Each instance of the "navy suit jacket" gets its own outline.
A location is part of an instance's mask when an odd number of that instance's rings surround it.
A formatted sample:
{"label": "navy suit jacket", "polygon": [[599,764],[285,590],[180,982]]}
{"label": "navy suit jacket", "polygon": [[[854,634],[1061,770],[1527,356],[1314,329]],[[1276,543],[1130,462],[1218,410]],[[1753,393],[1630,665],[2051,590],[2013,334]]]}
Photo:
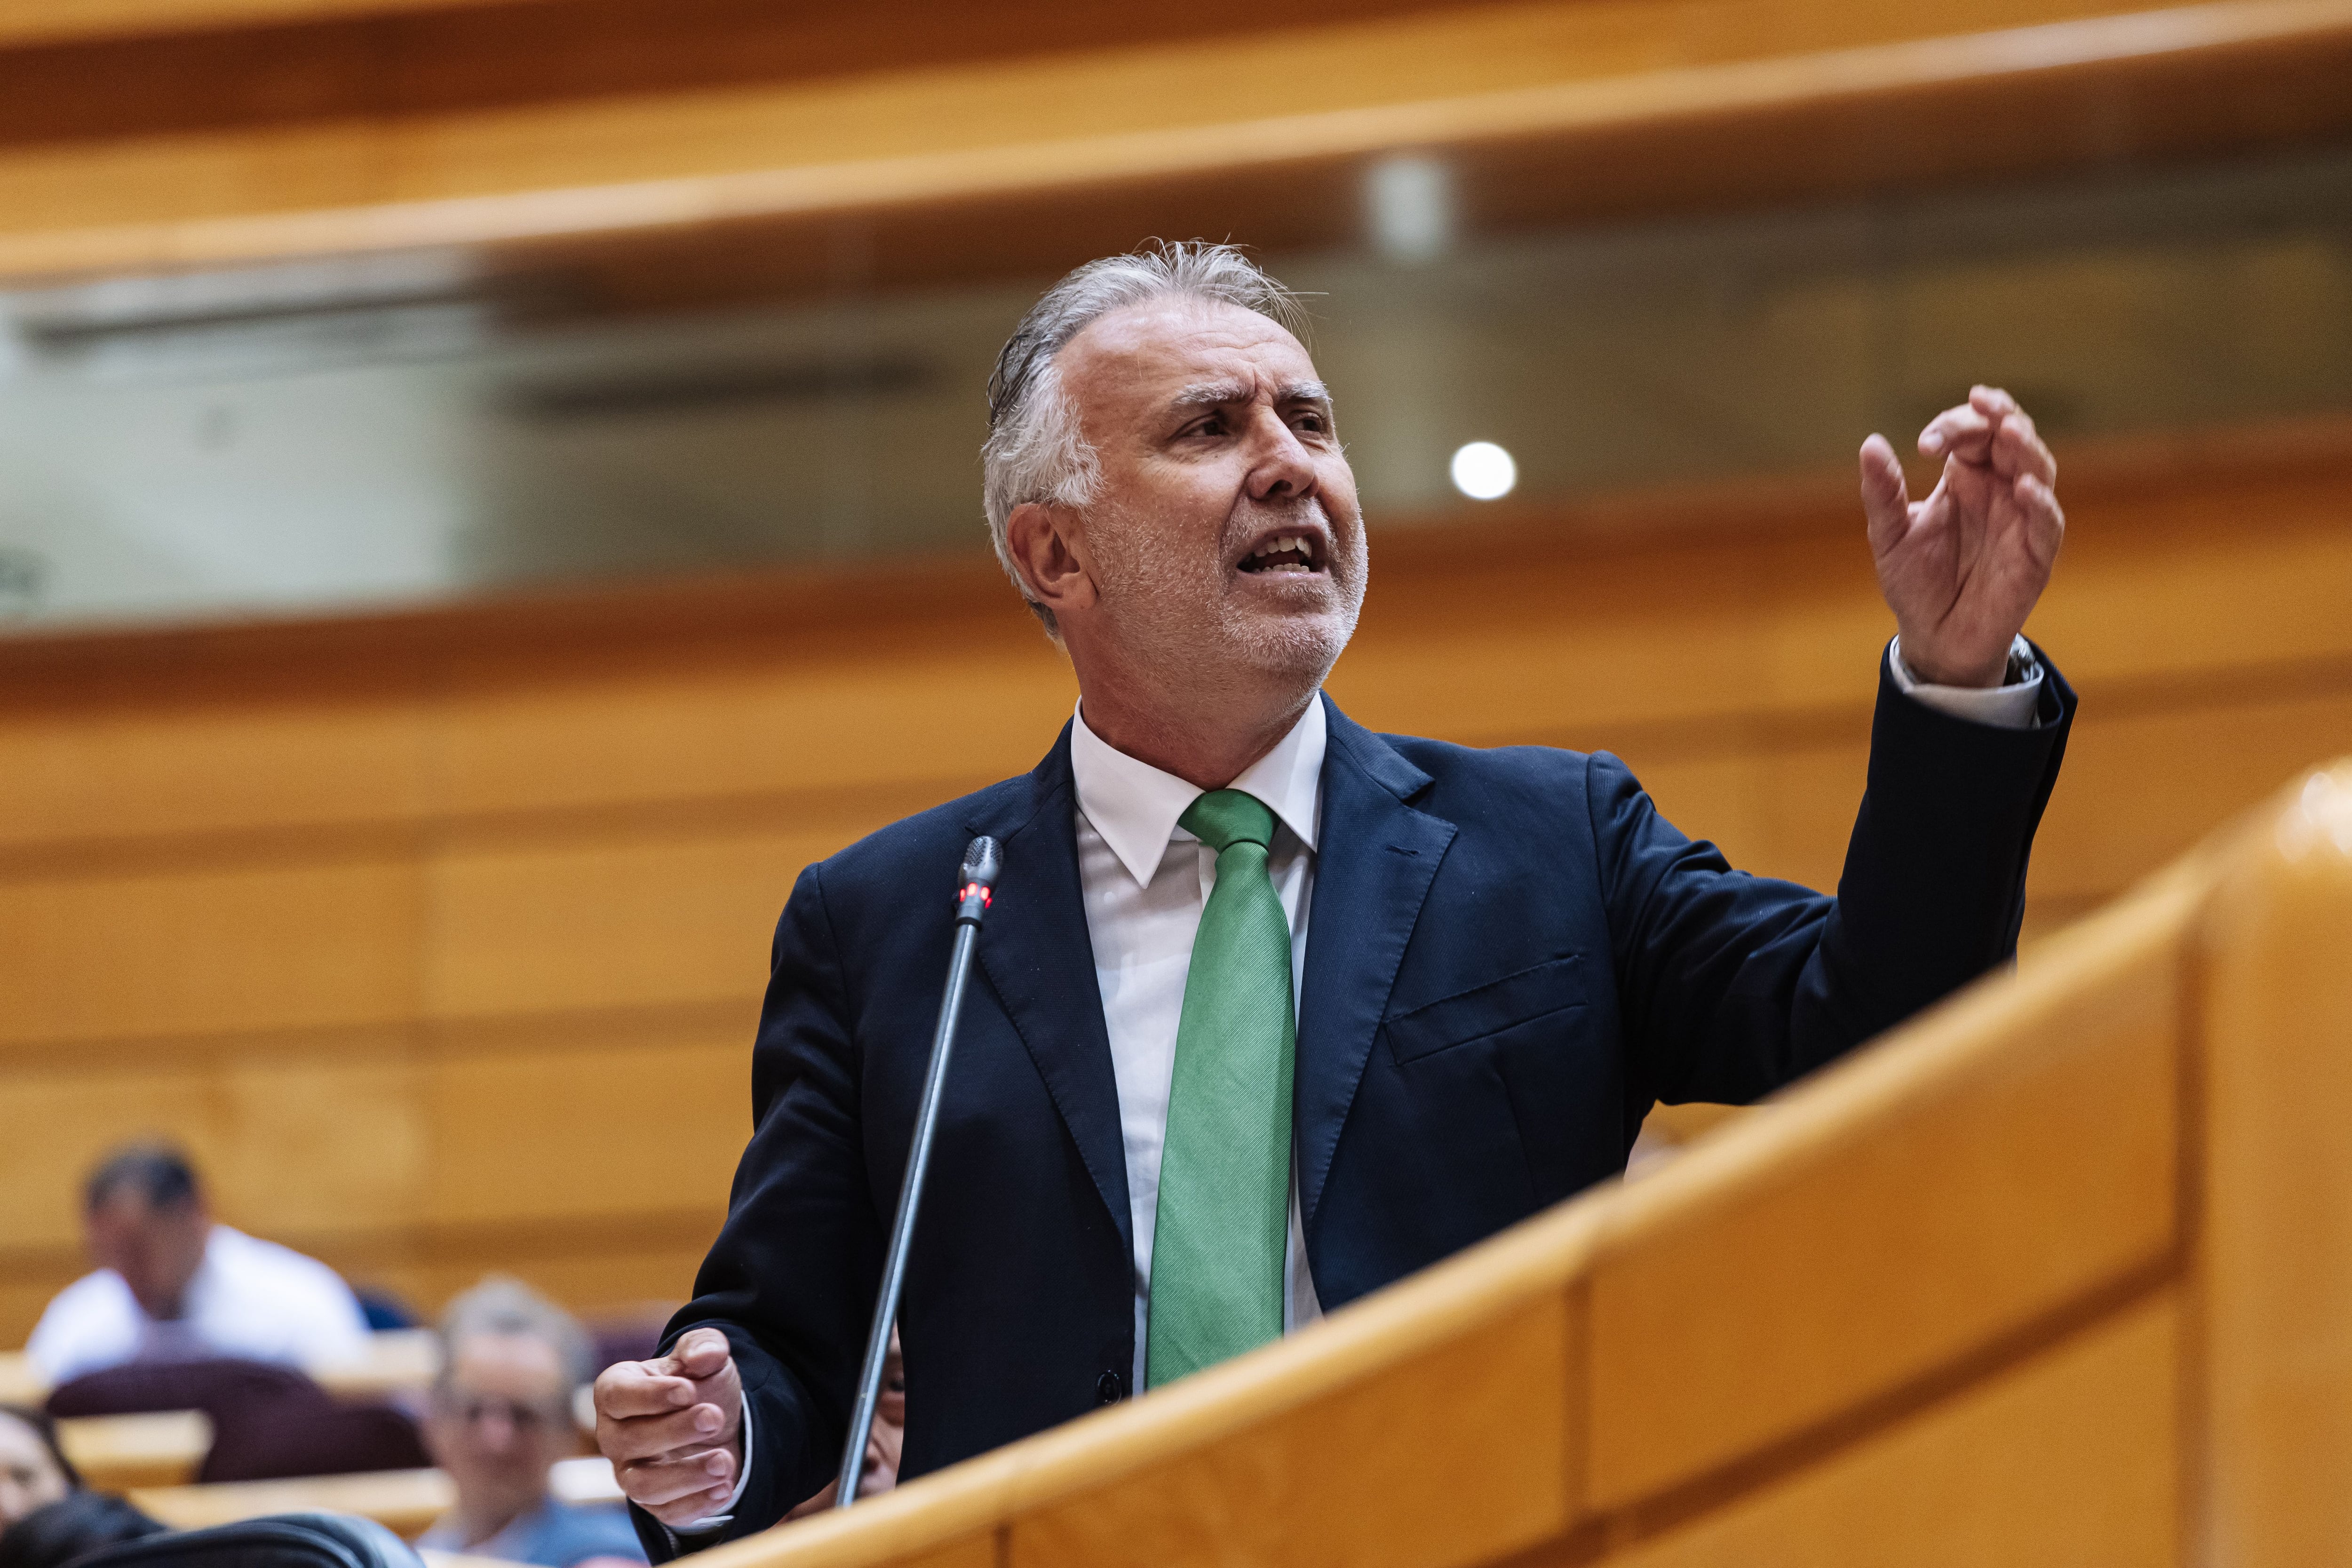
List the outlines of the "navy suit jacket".
{"label": "navy suit jacket", "polygon": [[[1307,1254],[1320,1303],[1333,1310],[1618,1173],[1653,1101],[1748,1102],[1818,1067],[2012,956],[2030,846],[2062,758],[2074,699],[2047,662],[2039,729],[2011,731],[1955,720],[1898,694],[1883,663],[1866,787],[1836,898],[1732,870],[1714,847],[1676,832],[1615,757],[1543,748],[1485,750],[1369,732],[1329,707],[1321,828],[1297,1037],[1296,1167]],[[1005,858],[961,1024],[899,1319],[908,1394],[902,1475],[919,1476],[1124,1397],[1135,1355],[1131,1223],[1114,1071],[1081,899],[1067,731],[1033,772],[894,825],[803,873],[782,916],[753,1062],[754,1133],[740,1162],[728,1218],[669,1336],[711,1324],[733,1342],[757,1438],[747,1488],[723,1540],[767,1527],[834,1475],[908,1149],[951,937],[954,869],[973,834],[997,837]],[[642,1514],[649,1548],[670,1549]]]}

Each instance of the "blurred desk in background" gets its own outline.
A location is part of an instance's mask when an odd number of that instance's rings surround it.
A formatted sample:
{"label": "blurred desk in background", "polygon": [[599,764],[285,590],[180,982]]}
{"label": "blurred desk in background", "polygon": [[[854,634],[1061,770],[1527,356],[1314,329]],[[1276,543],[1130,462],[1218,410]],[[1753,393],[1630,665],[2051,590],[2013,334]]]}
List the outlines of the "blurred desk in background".
{"label": "blurred desk in background", "polygon": [[179,1487],[194,1479],[210,1449],[215,1433],[210,1417],[201,1411],[184,1410],[64,1419],[56,1423],[60,1447],[89,1487],[101,1492],[122,1493],[134,1489]]}
{"label": "blurred desk in background", "polygon": [[380,1522],[406,1539],[418,1535],[455,1502],[455,1488],[446,1474],[429,1468],[286,1479],[142,1489],[129,1493],[129,1500],[142,1510],[175,1529],[199,1529],[270,1514],[321,1510],[361,1516]]}
{"label": "blurred desk in background", "polygon": [[307,1369],[313,1379],[332,1394],[346,1398],[382,1398],[402,1393],[419,1392],[430,1385],[438,1370],[440,1354],[436,1335],[429,1329],[374,1331],[363,1356],[348,1362],[317,1364]]}
{"label": "blurred desk in background", "polygon": [[[454,1503],[455,1489],[448,1477],[437,1469],[416,1469],[249,1482],[160,1487],[131,1491],[129,1500],[150,1515],[177,1529],[195,1529],[270,1514],[323,1509],[372,1519],[408,1539],[418,1535]],[[551,1473],[550,1490],[559,1500],[575,1504],[620,1501],[621,1495],[608,1461],[596,1455],[559,1461]]]}
{"label": "blurred desk in background", "polygon": [[23,1352],[0,1352],[0,1403],[38,1409],[44,1403],[48,1391],[46,1382]]}

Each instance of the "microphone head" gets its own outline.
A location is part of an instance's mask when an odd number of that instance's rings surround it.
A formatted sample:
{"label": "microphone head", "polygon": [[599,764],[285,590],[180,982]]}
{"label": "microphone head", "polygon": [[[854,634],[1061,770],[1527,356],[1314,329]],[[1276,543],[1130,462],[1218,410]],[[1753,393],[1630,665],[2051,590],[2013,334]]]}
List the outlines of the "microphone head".
{"label": "microphone head", "polygon": [[959,873],[960,886],[991,888],[1001,873],[1003,862],[1000,843],[991,836],[981,836],[973,838],[967,847]]}

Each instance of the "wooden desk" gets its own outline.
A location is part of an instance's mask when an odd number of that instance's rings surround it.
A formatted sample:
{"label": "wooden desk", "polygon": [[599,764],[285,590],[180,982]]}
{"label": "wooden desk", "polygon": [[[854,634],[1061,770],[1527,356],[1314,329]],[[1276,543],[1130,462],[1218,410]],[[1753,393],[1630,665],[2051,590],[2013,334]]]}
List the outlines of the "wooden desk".
{"label": "wooden desk", "polygon": [[455,1502],[454,1486],[443,1471],[428,1468],[276,1480],[169,1487],[132,1491],[128,1500],[152,1516],[175,1528],[195,1529],[280,1512],[321,1510],[354,1514],[379,1521],[406,1539],[419,1534]]}
{"label": "wooden desk", "polygon": [[93,1489],[119,1494],[134,1489],[177,1487],[192,1480],[211,1447],[214,1433],[211,1419],[203,1412],[192,1410],[63,1419],[57,1424],[60,1447]]}
{"label": "wooden desk", "polygon": [[42,1405],[47,1394],[47,1384],[22,1351],[0,1352],[0,1403],[37,1408]]}
{"label": "wooden desk", "polygon": [[344,1398],[379,1398],[398,1393],[420,1391],[429,1386],[439,1367],[438,1339],[430,1329],[378,1331],[371,1334],[365,1353],[352,1361],[312,1365],[307,1369],[310,1376],[331,1393]]}

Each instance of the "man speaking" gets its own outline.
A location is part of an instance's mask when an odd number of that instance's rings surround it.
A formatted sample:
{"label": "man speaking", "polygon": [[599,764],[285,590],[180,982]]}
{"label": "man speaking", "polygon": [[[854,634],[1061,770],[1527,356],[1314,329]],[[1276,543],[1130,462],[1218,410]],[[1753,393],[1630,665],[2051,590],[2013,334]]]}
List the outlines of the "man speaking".
{"label": "man speaking", "polygon": [[1749,1101],[1830,1060],[2012,954],[2031,840],[2059,765],[2074,699],[2020,630],[2046,582],[2063,531],[2051,455],[2011,398],[1985,387],[1933,420],[1918,444],[1945,466],[1933,494],[1912,503],[1892,447],[1874,435],[1860,452],[1867,538],[1899,635],[1884,651],[1866,790],[1835,899],[1740,873],[1670,826],[1616,758],[1537,748],[1485,751],[1365,731],[1319,693],[1357,621],[1368,562],[1356,485],[1286,292],[1228,247],[1169,246],[1084,266],[1043,297],[1006,344],[992,383],[984,504],[1000,558],[1076,672],[1080,709],[1034,771],[893,826],[803,873],[782,915],[753,1063],[754,1125],[726,1219],[663,1358],[614,1367],[597,1384],[598,1436],[657,1553],[757,1531],[827,1483],[836,1466],[928,1057],[962,847],[977,833],[999,838],[1005,860],[958,1042],[899,1321],[908,1396],[901,1474],[914,1477],[1240,1354],[1618,1172],[1653,1101]]}

